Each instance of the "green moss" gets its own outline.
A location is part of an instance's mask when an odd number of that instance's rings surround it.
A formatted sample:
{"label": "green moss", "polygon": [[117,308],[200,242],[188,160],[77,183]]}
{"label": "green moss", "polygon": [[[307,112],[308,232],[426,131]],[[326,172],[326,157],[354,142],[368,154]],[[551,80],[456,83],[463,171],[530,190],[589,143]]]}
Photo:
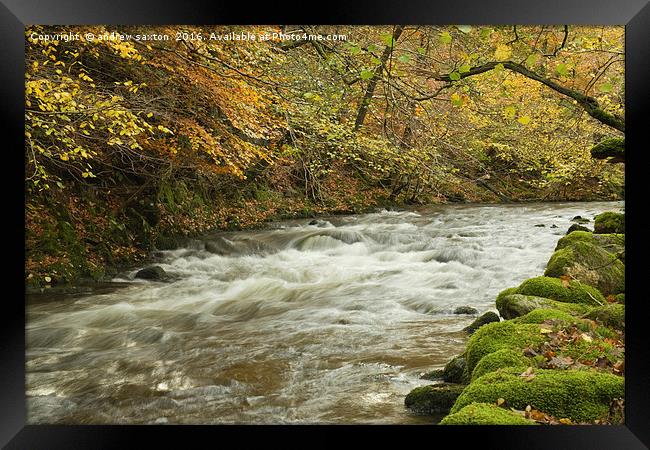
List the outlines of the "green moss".
{"label": "green moss", "polygon": [[525,357],[520,350],[502,349],[485,356],[481,359],[473,370],[471,380],[473,381],[487,373],[493,372],[508,367],[518,368],[524,370],[531,365],[529,358]]}
{"label": "green moss", "polygon": [[496,299],[496,305],[498,309],[499,304],[506,296],[517,293],[517,287],[512,287],[504,290],[499,293]]}
{"label": "green moss", "polygon": [[594,309],[585,315],[585,318],[597,321],[607,326],[621,330],[625,330],[625,306],[622,304],[608,304]]}
{"label": "green moss", "polygon": [[540,324],[548,320],[558,320],[570,323],[575,322],[577,319],[569,313],[556,309],[549,309],[544,308],[540,309],[536,309],[520,317],[513,319],[514,323]]}
{"label": "green moss", "polygon": [[405,398],[405,406],[412,411],[421,414],[448,413],[450,409],[455,402],[457,398],[461,393],[465,386],[456,384],[444,383],[424,386],[413,389]]}
{"label": "green moss", "polygon": [[509,410],[499,407],[494,404],[480,403],[473,403],[464,407],[456,413],[446,416],[440,423],[440,425],[538,425],[534,421],[527,419],[521,415]]}
{"label": "green moss", "polygon": [[595,245],[611,253],[616,253],[625,249],[625,235],[623,234],[610,233],[602,234],[596,234],[586,231],[574,231],[560,239],[557,244],[555,250],[558,250],[579,242],[584,242]]}
{"label": "green moss", "polygon": [[[596,288],[606,295],[625,291],[625,266],[615,255],[592,243],[580,239],[570,243],[558,243],[564,245],[560,249],[555,251],[548,263],[544,275],[550,277],[569,276],[573,279]],[[563,239],[568,238],[576,234],[591,234],[582,232],[575,232]]]}
{"label": "green moss", "polygon": [[624,398],[624,378],[610,374],[579,370],[535,370],[532,377],[521,377],[519,369],[505,369],[501,371],[489,373],[479,378],[466,387],[450,411],[456,413],[469,404],[482,402],[493,403],[500,398],[504,398],[506,406],[524,410],[529,405],[533,408],[560,418],[568,418],[577,422],[591,421],[606,418],[613,398]]}
{"label": "green moss", "polygon": [[[619,162],[625,162],[625,142],[623,138],[608,138],[598,143],[598,144],[591,148],[590,152],[592,157],[598,159],[604,159],[613,158],[614,161]],[[602,111],[598,110],[599,113],[603,113]]]}
{"label": "green moss", "polygon": [[595,217],[594,228],[594,233],[602,234],[603,233],[625,233],[625,215],[620,213],[612,212],[605,212]]}
{"label": "green moss", "polygon": [[625,304],[625,294],[623,293],[619,294],[618,293],[615,297],[616,302],[620,303],[621,304]]}
{"label": "green moss", "polygon": [[565,286],[562,280],[556,278],[546,277],[537,277],[524,281],[517,289],[517,293],[525,295],[529,295],[547,298],[563,302],[574,303],[579,303],[593,305],[601,305],[605,303],[605,299],[599,291],[591,286],[572,280]]}
{"label": "green moss", "polygon": [[478,363],[484,356],[502,349],[511,349],[516,350],[540,343],[544,340],[544,336],[540,332],[540,326],[536,324],[516,324],[510,321],[501,322],[488,324],[480,328],[469,340],[467,346],[467,373],[471,374]]}
{"label": "green moss", "polygon": [[502,297],[497,304],[501,316],[506,319],[511,319],[525,315],[538,308],[559,310],[572,315],[583,315],[590,311],[593,307],[582,304],[561,302],[541,297],[521,295],[522,294],[512,294]]}

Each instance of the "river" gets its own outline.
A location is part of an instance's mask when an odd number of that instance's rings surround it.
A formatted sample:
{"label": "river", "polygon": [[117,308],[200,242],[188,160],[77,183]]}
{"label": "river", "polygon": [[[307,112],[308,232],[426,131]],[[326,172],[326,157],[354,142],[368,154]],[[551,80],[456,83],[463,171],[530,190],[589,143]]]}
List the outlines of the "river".
{"label": "river", "polygon": [[421,374],[444,365],[454,355],[463,351],[468,336],[462,331],[476,316],[452,314],[457,306],[471,306],[482,312],[495,309],[494,300],[499,291],[541,274],[559,238],[564,235],[575,215],[591,219],[603,210],[621,211],[624,202],[592,202],[497,205],[443,205],[359,215],[322,218],[311,226],[309,219],[270,224],[265,230],[213,234],[177,250],[161,252],[157,263],[174,278],[170,283],[133,279],[136,269],[114,280],[120,288],[61,298],[40,294],[27,298],[27,399],[29,423],[131,424],[282,424],[286,423],[405,424],[430,423],[434,418],[413,415],[403,407],[404,397],[412,388],[432,382],[420,379]]}

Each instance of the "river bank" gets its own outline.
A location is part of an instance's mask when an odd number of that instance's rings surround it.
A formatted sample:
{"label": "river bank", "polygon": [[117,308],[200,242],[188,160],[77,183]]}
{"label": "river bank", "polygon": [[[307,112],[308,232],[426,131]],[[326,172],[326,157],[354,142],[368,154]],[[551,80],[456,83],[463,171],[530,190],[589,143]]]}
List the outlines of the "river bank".
{"label": "river bank", "polygon": [[[496,297],[496,306],[503,321],[497,317],[473,330],[465,351],[448,362],[444,368],[430,373],[424,377],[441,382],[413,389],[405,398],[406,407],[419,414],[446,414],[439,423],[445,425],[623,424],[624,422],[625,278],[625,234],[624,215],[607,211],[594,217],[594,232],[576,224],[559,240],[542,276],[531,278],[514,287],[506,289]],[[584,223],[589,221],[577,216],[575,222]]]}

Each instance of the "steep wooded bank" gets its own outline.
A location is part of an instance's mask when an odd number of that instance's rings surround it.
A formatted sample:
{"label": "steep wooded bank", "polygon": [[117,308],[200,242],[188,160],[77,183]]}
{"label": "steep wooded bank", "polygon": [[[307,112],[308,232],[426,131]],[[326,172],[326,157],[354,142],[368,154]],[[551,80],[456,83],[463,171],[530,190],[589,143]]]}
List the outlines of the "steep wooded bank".
{"label": "steep wooded bank", "polygon": [[[459,201],[474,202],[615,199],[623,196],[623,167],[595,158],[623,161],[623,27],[284,27],[93,27],[31,27],[26,30],[26,280],[37,285],[74,281],[80,277],[102,277],[106,269],[132,263],[153,250],[174,247],[174,237],[219,229],[237,229],[255,226],[266,220],[324,213],[358,212],[385,205]],[[244,41],[222,38],[230,33],[282,33],[294,36],[345,36],[337,39]],[[170,39],[115,39],[117,33]]]}

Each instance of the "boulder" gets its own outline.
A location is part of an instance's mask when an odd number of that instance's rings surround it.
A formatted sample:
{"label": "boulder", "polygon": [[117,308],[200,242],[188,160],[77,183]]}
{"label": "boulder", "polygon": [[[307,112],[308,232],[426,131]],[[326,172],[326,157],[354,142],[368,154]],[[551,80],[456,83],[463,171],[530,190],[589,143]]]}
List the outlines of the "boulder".
{"label": "boulder", "polygon": [[491,311],[488,311],[473,321],[470,325],[462,329],[470,334],[472,334],[477,330],[484,325],[494,322],[499,322],[500,320],[499,316],[495,313]]}
{"label": "boulder", "polygon": [[525,377],[521,376],[521,370],[513,368],[485,374],[477,379],[465,388],[452,408],[451,413],[458,413],[466,406],[473,403],[494,403],[501,398],[505,400],[504,406],[522,410],[528,406],[559,418],[568,418],[575,422],[583,422],[606,419],[609,413],[611,403],[616,399],[625,398],[625,381],[623,377],[610,374],[584,370],[561,370],[537,369]]}
{"label": "boulder", "polygon": [[590,221],[590,220],[578,215],[572,218],[571,221],[576,223],[578,224],[582,224],[589,223]]}
{"label": "boulder", "polygon": [[466,383],[467,379],[465,371],[466,367],[466,360],[464,355],[460,355],[455,357],[446,364],[443,370],[443,381],[450,383]]}
{"label": "boulder", "polygon": [[448,413],[465,386],[451,383],[441,383],[432,385],[422,386],[414,389],[405,397],[405,406],[415,413],[428,415],[438,413]]}
{"label": "boulder", "polygon": [[559,310],[574,315],[582,315],[592,309],[587,305],[562,302],[540,297],[517,294],[511,294],[499,297],[497,301],[497,308],[501,316],[505,319],[511,319],[525,315],[537,309],[541,308]]}
{"label": "boulder", "polygon": [[611,212],[605,212],[595,217],[594,229],[594,233],[600,234],[607,233],[616,233],[620,234],[625,233],[625,215],[621,213]]}
{"label": "boulder", "polygon": [[594,308],[583,317],[600,322],[606,326],[609,327],[621,330],[625,330],[625,306],[622,304],[618,304],[614,303],[595,308]]}
{"label": "boulder", "polygon": [[[596,288],[605,295],[620,293],[625,291],[625,267],[616,255],[605,250],[601,247],[590,242],[582,240],[575,240],[572,242],[563,244],[560,249],[554,252],[547,265],[544,275],[548,277],[560,277],[565,276]],[[562,239],[567,239],[575,234],[585,232],[574,232]],[[561,243],[558,243],[559,248]]]}
{"label": "boulder", "polygon": [[464,407],[457,412],[446,416],[438,425],[538,425],[533,420],[527,419],[522,415],[510,410],[500,407],[495,404],[481,403],[473,403]]}
{"label": "boulder", "polygon": [[145,279],[149,280],[158,281],[164,281],[168,279],[169,275],[159,266],[150,266],[140,270],[135,274],[135,278]]}
{"label": "boulder", "polygon": [[511,321],[505,321],[487,324],[476,331],[469,340],[467,344],[466,357],[466,373],[471,374],[476,366],[483,357],[487,355],[502,349],[521,350],[527,347],[541,344],[545,339],[545,335],[541,333],[539,324],[518,324]]}
{"label": "boulder", "polygon": [[569,228],[566,234],[569,234],[575,231],[578,231],[588,232],[592,231],[588,228],[578,224],[572,224]]}
{"label": "boulder", "polygon": [[601,305],[605,303],[605,299],[601,292],[589,285],[573,280],[567,282],[556,278],[543,276],[529,279],[523,282],[520,286],[516,288],[516,293],[552,299],[562,302],[573,303],[581,303],[591,305]]}
{"label": "boulder", "polygon": [[521,350],[515,350],[505,348],[489,354],[481,359],[472,372],[471,381],[473,381],[482,376],[491,372],[510,367],[521,369],[523,371],[531,365],[531,360],[525,356]]}

